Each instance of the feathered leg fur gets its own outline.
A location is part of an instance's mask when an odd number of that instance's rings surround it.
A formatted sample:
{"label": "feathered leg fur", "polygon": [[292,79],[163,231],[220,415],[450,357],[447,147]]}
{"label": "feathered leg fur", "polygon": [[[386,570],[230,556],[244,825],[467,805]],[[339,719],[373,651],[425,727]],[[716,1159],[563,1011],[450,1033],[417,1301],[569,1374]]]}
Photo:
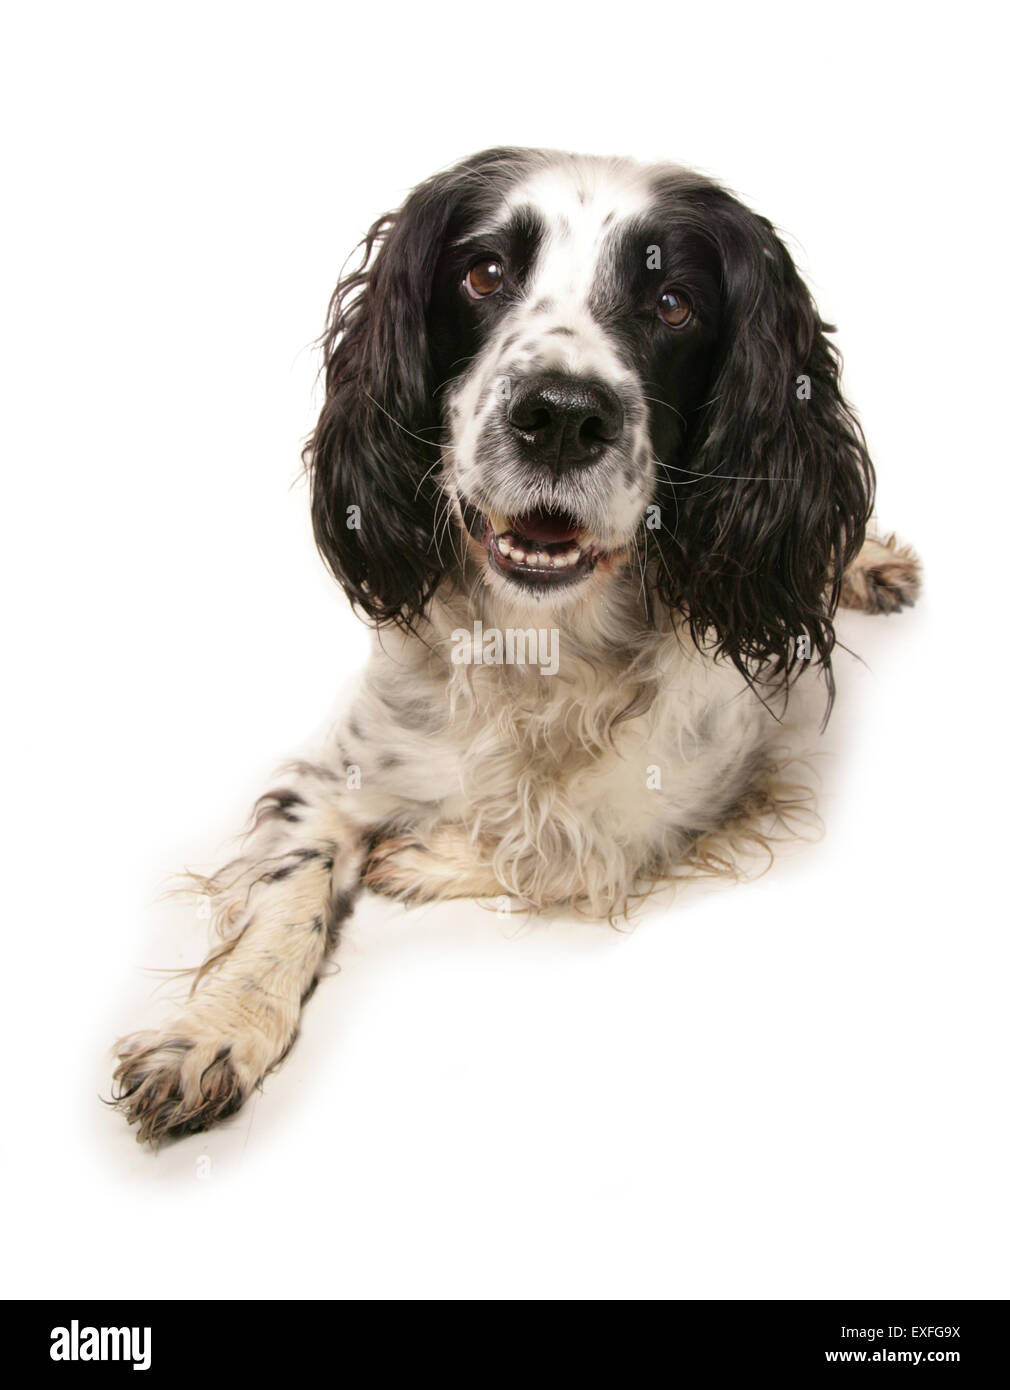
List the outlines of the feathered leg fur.
{"label": "feathered leg fur", "polygon": [[143,1141],[197,1132],[237,1110],[260,1080],[283,1059],[296,1038],[301,1009],[351,907],[360,880],[364,838],[340,804],[339,789],[326,769],[302,769],[258,802],[254,824],[241,855],[208,879],[197,879],[196,886],[209,897],[221,941],[199,969],[188,1001],[165,1027],[128,1036],[117,1043],[116,1102]]}

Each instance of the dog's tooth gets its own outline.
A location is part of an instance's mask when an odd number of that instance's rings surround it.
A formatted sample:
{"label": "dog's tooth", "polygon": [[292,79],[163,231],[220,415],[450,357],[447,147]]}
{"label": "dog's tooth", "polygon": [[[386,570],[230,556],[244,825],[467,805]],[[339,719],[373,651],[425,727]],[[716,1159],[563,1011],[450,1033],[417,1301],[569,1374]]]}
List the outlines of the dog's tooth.
{"label": "dog's tooth", "polygon": [[506,536],[497,539],[497,545],[501,554],[508,557],[512,552],[512,545],[511,538]]}
{"label": "dog's tooth", "polygon": [[565,560],[568,565],[574,565],[579,562],[582,553],[580,548],[576,547],[566,553]]}
{"label": "dog's tooth", "polygon": [[520,548],[513,547],[511,550],[511,558],[517,562],[523,562],[526,558],[525,552]]}
{"label": "dog's tooth", "polygon": [[539,566],[542,562],[542,557],[539,551],[533,549],[527,556],[527,563],[534,566]]}
{"label": "dog's tooth", "polygon": [[552,564],[554,568],[565,568],[569,563],[568,554],[555,554],[552,559]]}

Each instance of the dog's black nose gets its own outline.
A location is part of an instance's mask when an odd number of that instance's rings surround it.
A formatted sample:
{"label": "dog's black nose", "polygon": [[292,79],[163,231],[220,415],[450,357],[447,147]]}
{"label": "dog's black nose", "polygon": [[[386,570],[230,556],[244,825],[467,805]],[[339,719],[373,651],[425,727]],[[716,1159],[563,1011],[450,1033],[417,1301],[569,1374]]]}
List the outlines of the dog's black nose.
{"label": "dog's black nose", "polygon": [[508,403],[507,420],[533,459],[559,473],[594,462],[621,434],[624,418],[622,405],[614,392],[602,384],[558,374],[545,374],[521,380],[514,386]]}

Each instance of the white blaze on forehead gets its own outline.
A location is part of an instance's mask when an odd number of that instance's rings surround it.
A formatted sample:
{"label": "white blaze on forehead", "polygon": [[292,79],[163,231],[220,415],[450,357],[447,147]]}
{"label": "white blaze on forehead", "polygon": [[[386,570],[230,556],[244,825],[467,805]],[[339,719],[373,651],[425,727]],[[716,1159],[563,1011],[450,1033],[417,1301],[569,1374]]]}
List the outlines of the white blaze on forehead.
{"label": "white blaze on forehead", "polygon": [[653,171],[631,161],[562,155],[511,189],[495,222],[496,228],[526,207],[538,214],[546,231],[527,290],[530,299],[554,296],[572,308],[585,307],[599,274],[602,249],[622,224],[646,214],[652,200]]}

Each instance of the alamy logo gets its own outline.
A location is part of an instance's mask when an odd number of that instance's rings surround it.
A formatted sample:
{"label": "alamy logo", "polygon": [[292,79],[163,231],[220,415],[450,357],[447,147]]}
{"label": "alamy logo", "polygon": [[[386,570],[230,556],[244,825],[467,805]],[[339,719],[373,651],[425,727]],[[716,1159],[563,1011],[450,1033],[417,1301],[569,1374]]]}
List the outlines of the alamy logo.
{"label": "alamy logo", "polygon": [[451,637],[453,645],[451,656],[452,664],[521,665],[539,665],[542,675],[555,675],[559,668],[559,634],[557,629],[506,629],[504,633],[496,628],[484,629],[482,621],[476,619],[472,632],[461,628],[453,630]]}
{"label": "alamy logo", "polygon": [[151,1364],[151,1327],[80,1327],[78,1319],[73,1319],[69,1327],[54,1327],[51,1333],[52,1345],[50,1355],[53,1361],[132,1361],[134,1370],[148,1370]]}

